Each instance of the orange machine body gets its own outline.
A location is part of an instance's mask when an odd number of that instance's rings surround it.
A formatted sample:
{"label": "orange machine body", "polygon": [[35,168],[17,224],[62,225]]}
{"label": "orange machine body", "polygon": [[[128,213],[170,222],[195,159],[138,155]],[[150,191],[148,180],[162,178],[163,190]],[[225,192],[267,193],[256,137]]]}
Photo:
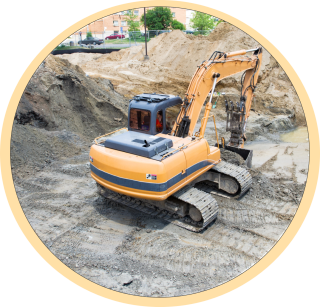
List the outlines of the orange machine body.
{"label": "orange machine body", "polygon": [[93,145],[90,150],[91,170],[91,175],[93,179],[103,186],[111,190],[131,197],[155,200],[164,200],[177,191],[220,162],[220,150],[216,147],[210,147],[205,139],[178,138],[170,135],[159,134],[156,136],[172,139],[173,143],[173,148],[176,152],[160,161],[153,160],[148,158],[108,148],[98,145]]}
{"label": "orange machine body", "polygon": [[[204,61],[197,69],[190,83],[184,102],[178,96],[159,94],[144,94],[135,96],[130,103],[128,113],[128,131],[119,138],[113,136],[103,144],[97,141],[100,137],[95,140],[96,144],[91,147],[90,154],[91,175],[96,182],[102,186],[115,192],[132,197],[160,201],[164,200],[194,180],[220,162],[220,151],[218,147],[210,146],[204,138],[204,134],[212,106],[211,100],[214,92],[216,83],[225,78],[240,72],[245,72],[241,94],[241,98],[246,104],[245,121],[249,115],[252,97],[257,82],[262,56],[262,48],[257,48],[250,50],[242,50],[231,53],[214,52],[208,61]],[[179,105],[179,112],[170,132],[167,126],[169,117],[166,113],[169,108]],[[193,133],[203,105],[210,91],[212,96],[206,105],[204,116],[201,121],[200,131]],[[158,117],[163,120],[162,131],[158,131],[156,123]],[[240,56],[248,52],[254,52],[252,56]],[[161,143],[162,149],[158,151],[157,142]],[[219,144],[216,128],[217,145]],[[158,140],[150,141],[151,137]],[[127,144],[126,137],[130,138]],[[162,152],[164,156],[158,156]]]}

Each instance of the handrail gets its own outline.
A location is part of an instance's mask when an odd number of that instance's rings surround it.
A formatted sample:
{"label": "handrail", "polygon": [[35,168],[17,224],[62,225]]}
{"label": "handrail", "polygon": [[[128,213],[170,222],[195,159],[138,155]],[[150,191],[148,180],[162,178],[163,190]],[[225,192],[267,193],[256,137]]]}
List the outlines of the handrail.
{"label": "handrail", "polygon": [[[216,136],[217,142],[217,147],[219,148],[218,134],[217,131],[215,119],[214,115],[213,114],[206,117],[203,117],[201,120],[201,126],[199,127],[202,127],[202,122],[204,119],[212,117],[214,122]],[[198,136],[200,132],[199,130],[198,134]]]}
{"label": "handrail", "polygon": [[125,129],[128,130],[127,128],[122,128],[117,130],[106,134],[98,137],[94,139],[95,144],[97,145],[102,143],[104,141],[98,142],[96,141],[101,138],[117,132]]}

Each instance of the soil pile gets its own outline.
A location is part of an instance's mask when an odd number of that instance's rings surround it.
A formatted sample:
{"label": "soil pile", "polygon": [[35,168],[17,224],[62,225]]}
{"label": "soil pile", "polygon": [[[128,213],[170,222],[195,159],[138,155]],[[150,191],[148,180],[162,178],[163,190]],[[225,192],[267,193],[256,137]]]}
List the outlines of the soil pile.
{"label": "soil pile", "polygon": [[125,102],[122,96],[115,92],[110,81],[105,79],[94,79],[88,78],[79,66],[70,64],[70,62],[50,55],[34,74],[27,86],[22,96],[18,106],[15,118],[16,122],[23,125],[28,123],[36,127],[45,128],[48,130],[60,130],[64,129],[87,136],[93,137],[98,133],[108,130],[125,123],[126,119]]}
{"label": "soil pile", "polygon": [[79,66],[71,64],[70,62],[50,55],[40,66],[30,80],[22,96],[16,112],[12,133],[11,152],[12,165],[15,172],[20,168],[26,168],[26,171],[32,171],[36,167],[40,168],[49,163],[55,158],[72,156],[81,152],[81,148],[87,147],[95,137],[126,125],[128,101],[118,93],[114,91],[112,84],[109,80],[102,78],[88,78]]}
{"label": "soil pile", "polygon": [[[154,92],[174,94],[183,97],[196,68],[203,60],[208,59],[215,50],[229,52],[241,49],[250,49],[259,46],[258,42],[242,31],[227,23],[220,23],[216,29],[208,36],[199,36],[187,35],[179,30],[175,30],[169,33],[164,33],[152,39],[148,44],[149,61],[144,61],[144,46],[136,46],[106,55],[86,54],[83,62],[78,54],[62,55],[58,56],[69,60],[71,63],[78,64],[86,73],[106,78],[111,80],[117,91],[128,97],[145,92]],[[274,58],[264,49],[259,80],[252,107],[260,113],[275,115],[287,114],[290,110],[294,111],[297,126],[305,124],[305,117],[298,97],[293,86],[285,73]],[[241,73],[220,81],[216,90],[228,93],[233,101],[239,100]]]}
{"label": "soil pile", "polygon": [[243,158],[238,154],[234,152],[232,152],[223,148],[220,148],[221,159],[224,161],[240,166],[244,166],[245,164],[245,162]]}

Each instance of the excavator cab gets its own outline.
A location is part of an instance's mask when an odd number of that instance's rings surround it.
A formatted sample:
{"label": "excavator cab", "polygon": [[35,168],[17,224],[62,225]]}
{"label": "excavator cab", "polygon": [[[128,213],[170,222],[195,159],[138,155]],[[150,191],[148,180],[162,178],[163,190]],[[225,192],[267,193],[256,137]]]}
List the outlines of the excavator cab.
{"label": "excavator cab", "polygon": [[181,98],[178,96],[158,94],[152,93],[154,94],[143,94],[135,96],[130,102],[128,114],[128,130],[147,134],[154,135],[161,133],[166,134],[170,133],[177,116],[179,114],[182,102]]}
{"label": "excavator cab", "polygon": [[172,139],[161,136],[154,136],[157,135],[168,135],[171,131],[173,125],[180,110],[182,102],[181,98],[178,96],[157,94],[143,94],[135,96],[130,102],[128,113],[128,130],[123,133],[106,139],[104,143],[104,147],[144,157],[156,159],[161,159],[162,155],[166,154],[172,150],[173,143]]}

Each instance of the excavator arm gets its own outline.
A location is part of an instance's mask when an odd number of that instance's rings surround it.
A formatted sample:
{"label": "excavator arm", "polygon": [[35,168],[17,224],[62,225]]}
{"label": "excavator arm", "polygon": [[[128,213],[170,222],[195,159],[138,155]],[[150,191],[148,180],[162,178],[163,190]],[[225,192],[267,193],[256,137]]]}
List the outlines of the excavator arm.
{"label": "excavator arm", "polygon": [[[206,105],[205,114],[201,126],[199,135],[203,138],[212,104],[212,97],[216,84],[223,79],[243,71],[240,103],[235,106],[232,103],[230,107],[226,101],[229,123],[229,129],[232,135],[229,146],[243,147],[243,143],[241,140],[245,138],[244,134],[246,123],[250,113],[251,104],[261,65],[262,55],[262,47],[250,50],[242,50],[230,53],[226,53],[215,51],[208,60],[201,63],[192,78],[185,96],[184,101],[171,134],[180,137],[192,136],[203,105],[208,95],[211,91],[210,99]],[[253,52],[252,56],[243,56],[249,52]],[[227,131],[228,129],[228,121],[227,123]]]}

